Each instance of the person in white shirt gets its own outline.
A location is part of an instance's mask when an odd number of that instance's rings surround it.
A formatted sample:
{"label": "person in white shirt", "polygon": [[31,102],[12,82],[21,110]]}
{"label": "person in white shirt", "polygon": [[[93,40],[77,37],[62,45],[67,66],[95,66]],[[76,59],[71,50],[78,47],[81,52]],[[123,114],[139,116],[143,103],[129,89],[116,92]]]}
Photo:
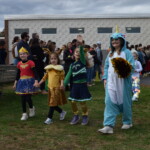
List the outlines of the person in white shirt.
{"label": "person in white shirt", "polygon": [[64,66],[64,62],[65,64],[64,59],[64,52],[66,49],[67,48],[66,45],[62,45],[61,49],[56,52],[59,54],[60,64]]}
{"label": "person in white shirt", "polygon": [[97,57],[97,62],[95,68],[95,77],[96,75],[96,71],[98,71],[98,76],[101,81],[102,68],[103,54],[102,53],[101,46],[101,42],[99,41],[98,40],[96,49]]}
{"label": "person in white shirt", "polygon": [[17,50],[17,45],[20,40],[19,36],[15,36],[13,39],[12,44],[12,55],[14,59],[13,62],[14,65],[18,65],[16,64],[20,61],[19,57],[18,48]]}
{"label": "person in white shirt", "polygon": [[134,71],[132,75],[132,90],[133,94],[132,101],[138,101],[139,96],[140,92],[140,73],[142,70],[142,66],[140,62],[139,60],[138,62],[138,53],[137,52],[133,52],[132,54],[134,58],[135,62],[135,67]]}

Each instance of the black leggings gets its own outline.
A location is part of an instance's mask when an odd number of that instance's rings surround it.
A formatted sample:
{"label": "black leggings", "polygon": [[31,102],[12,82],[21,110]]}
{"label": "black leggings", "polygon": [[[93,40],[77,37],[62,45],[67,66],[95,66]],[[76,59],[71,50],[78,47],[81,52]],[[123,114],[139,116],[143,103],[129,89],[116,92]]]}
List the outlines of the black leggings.
{"label": "black leggings", "polygon": [[25,95],[22,95],[21,98],[22,102],[21,100],[22,104],[22,107],[23,113],[26,113],[26,103],[28,103],[29,107],[29,108],[33,108],[33,103],[32,102],[31,95],[29,94]]}
{"label": "black leggings", "polygon": [[60,113],[62,112],[62,109],[60,107],[56,106],[50,106],[48,116],[48,118],[52,119],[54,113],[54,109],[55,110]]}

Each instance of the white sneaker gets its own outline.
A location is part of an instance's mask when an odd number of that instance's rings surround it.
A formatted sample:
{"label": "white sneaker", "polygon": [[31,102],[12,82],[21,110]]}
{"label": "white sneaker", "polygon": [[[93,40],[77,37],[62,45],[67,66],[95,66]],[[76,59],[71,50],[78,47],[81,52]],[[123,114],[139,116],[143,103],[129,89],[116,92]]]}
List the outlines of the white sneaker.
{"label": "white sneaker", "polygon": [[65,117],[67,112],[66,111],[62,111],[60,114],[60,120],[64,120]]}
{"label": "white sneaker", "polygon": [[132,127],[134,125],[130,124],[129,125],[127,124],[122,124],[124,125],[120,128],[123,129],[128,129]]}
{"label": "white sneaker", "polygon": [[135,96],[133,96],[132,99],[132,101],[138,101],[138,98]]}
{"label": "white sneaker", "polygon": [[29,117],[31,117],[35,116],[35,107],[33,105],[33,108],[29,108]]}
{"label": "white sneaker", "polygon": [[27,113],[23,113],[21,118],[22,122],[23,120],[27,120],[28,118],[28,117]]}
{"label": "white sneaker", "polygon": [[47,118],[44,123],[48,125],[53,123],[52,119],[48,118]]}
{"label": "white sneaker", "polygon": [[132,99],[133,102],[135,100],[135,96],[133,94]]}
{"label": "white sneaker", "polygon": [[105,126],[104,128],[98,130],[98,132],[104,133],[107,134],[113,134],[113,128],[109,126]]}

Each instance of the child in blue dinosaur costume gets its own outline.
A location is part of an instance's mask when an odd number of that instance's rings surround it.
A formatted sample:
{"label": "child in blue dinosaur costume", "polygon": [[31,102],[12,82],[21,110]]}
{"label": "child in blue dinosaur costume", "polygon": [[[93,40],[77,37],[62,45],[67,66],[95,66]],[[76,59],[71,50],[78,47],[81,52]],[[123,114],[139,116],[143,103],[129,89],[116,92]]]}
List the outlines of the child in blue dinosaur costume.
{"label": "child in blue dinosaur costume", "polygon": [[[116,118],[118,114],[122,113],[123,117],[122,121],[123,123],[122,129],[128,129],[133,126],[132,125],[132,86],[131,73],[134,67],[134,60],[132,55],[130,51],[126,47],[126,43],[125,36],[121,33],[115,33],[111,35],[110,40],[111,51],[109,53],[105,61],[104,71],[104,75],[103,77],[106,95],[105,98],[104,123],[103,121],[104,128],[98,130],[99,132],[108,134],[112,134],[113,132],[113,128],[115,125]],[[116,58],[122,59],[131,68],[130,71],[127,76],[123,76],[119,75],[117,71],[120,70],[120,72],[126,72],[125,69],[120,66],[120,68],[118,68],[114,67],[112,59]],[[120,65],[120,62],[117,64]]]}

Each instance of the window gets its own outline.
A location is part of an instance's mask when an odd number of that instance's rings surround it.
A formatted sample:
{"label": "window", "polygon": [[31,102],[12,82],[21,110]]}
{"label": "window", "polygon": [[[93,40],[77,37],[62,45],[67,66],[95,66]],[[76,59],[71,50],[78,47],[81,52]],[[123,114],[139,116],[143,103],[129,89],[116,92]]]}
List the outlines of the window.
{"label": "window", "polygon": [[15,29],[15,34],[23,34],[21,33],[25,32],[29,33],[29,29],[27,28],[23,28],[21,29]]}
{"label": "window", "polygon": [[42,34],[56,34],[57,32],[57,28],[42,28]]}
{"label": "window", "polygon": [[100,33],[112,33],[112,27],[99,27],[98,29],[97,27],[97,32]]}
{"label": "window", "polygon": [[140,27],[126,27],[126,33],[140,33],[141,31],[140,32]]}
{"label": "window", "polygon": [[76,34],[81,33],[79,34],[83,33],[84,33],[84,28],[70,28],[70,32],[71,34],[75,34],[78,33]]}

